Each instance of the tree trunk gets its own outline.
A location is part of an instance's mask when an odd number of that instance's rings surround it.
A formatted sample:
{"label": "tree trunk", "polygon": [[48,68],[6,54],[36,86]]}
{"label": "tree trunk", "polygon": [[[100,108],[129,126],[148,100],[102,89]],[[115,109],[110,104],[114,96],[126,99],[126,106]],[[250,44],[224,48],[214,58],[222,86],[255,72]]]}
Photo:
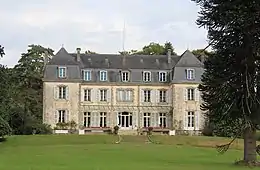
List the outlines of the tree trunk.
{"label": "tree trunk", "polygon": [[256,162],[257,158],[256,149],[256,130],[254,129],[247,128],[246,130],[245,128],[244,135],[244,161],[247,162]]}

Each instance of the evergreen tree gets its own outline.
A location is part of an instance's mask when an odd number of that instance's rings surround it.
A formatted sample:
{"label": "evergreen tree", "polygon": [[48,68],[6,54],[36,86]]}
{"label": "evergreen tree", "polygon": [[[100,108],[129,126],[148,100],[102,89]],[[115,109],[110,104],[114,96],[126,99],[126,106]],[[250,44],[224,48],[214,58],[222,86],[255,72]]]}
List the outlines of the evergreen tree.
{"label": "evergreen tree", "polygon": [[[231,124],[237,127],[236,136],[243,135],[244,141],[244,157],[243,161],[247,163],[255,163],[257,158],[256,155],[256,131],[260,121],[260,79],[259,71],[260,51],[260,0],[254,0],[191,0],[201,7],[200,15],[197,21],[197,25],[208,28],[208,37],[212,45],[214,52],[205,62],[205,72],[202,77],[202,83],[199,87],[202,92],[202,97],[204,101],[201,109],[209,111],[207,115],[211,121],[227,125]],[[234,139],[228,144],[217,147],[223,152],[226,151]]]}

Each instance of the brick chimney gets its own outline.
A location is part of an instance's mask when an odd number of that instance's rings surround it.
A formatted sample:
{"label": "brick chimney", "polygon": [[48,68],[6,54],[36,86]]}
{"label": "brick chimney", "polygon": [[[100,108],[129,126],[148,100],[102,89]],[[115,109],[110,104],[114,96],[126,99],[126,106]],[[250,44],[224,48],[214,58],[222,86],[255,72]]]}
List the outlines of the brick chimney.
{"label": "brick chimney", "polygon": [[169,49],[167,50],[168,64],[172,63],[171,62],[171,49]]}
{"label": "brick chimney", "polygon": [[77,62],[80,62],[81,58],[80,60],[80,56],[81,48],[77,48],[76,50],[77,52],[77,54],[76,58]]}

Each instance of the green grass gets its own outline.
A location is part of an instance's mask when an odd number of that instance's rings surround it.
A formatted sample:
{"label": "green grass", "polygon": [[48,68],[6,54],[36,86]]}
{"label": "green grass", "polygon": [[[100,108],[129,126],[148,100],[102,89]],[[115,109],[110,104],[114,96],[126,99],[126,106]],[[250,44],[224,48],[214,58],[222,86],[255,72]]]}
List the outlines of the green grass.
{"label": "green grass", "polygon": [[158,141],[162,144],[147,144],[145,136],[125,136],[122,144],[114,144],[116,136],[100,135],[83,136],[71,135],[63,135],[41,136],[34,136],[17,136],[9,137],[7,141],[0,144],[0,170],[4,169],[9,170],[174,170],[172,169],[181,170],[214,170],[249,169],[234,166],[233,162],[241,158],[243,153],[241,149],[242,145],[241,141],[235,142],[231,149],[223,155],[219,155],[213,147],[217,144],[225,143],[229,139],[219,138],[177,136],[173,137],[167,136],[157,136],[153,138]]}

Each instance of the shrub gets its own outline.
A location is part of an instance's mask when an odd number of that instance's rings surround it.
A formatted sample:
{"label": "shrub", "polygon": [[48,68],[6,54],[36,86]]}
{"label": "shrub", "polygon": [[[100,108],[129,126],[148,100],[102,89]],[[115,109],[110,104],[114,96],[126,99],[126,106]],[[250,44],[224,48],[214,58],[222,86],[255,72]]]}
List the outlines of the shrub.
{"label": "shrub", "polygon": [[119,128],[120,127],[116,125],[115,127],[114,125],[114,134],[117,135],[118,135]]}
{"label": "shrub", "polygon": [[153,127],[148,127],[148,135],[152,135]]}
{"label": "shrub", "polygon": [[9,125],[7,121],[5,121],[0,115],[0,138],[4,138],[6,135],[10,135],[12,131],[10,126]]}
{"label": "shrub", "polygon": [[52,134],[52,129],[50,125],[44,124],[37,124],[32,128],[34,129],[34,133],[37,134]]}

